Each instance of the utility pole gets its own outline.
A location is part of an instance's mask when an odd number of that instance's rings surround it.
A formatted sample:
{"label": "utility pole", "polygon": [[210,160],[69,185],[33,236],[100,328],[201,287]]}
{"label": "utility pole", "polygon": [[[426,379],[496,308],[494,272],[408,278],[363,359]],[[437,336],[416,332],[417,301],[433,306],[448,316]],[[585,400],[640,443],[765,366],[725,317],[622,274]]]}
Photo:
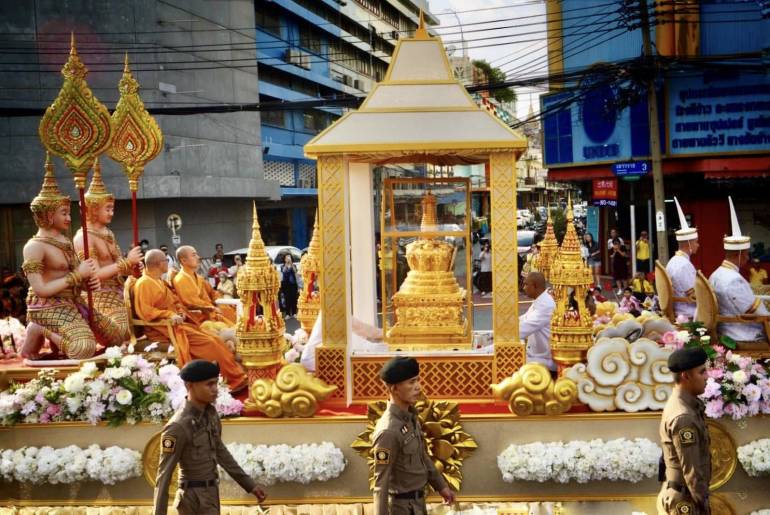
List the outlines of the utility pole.
{"label": "utility pole", "polygon": [[[657,240],[658,258],[665,266],[669,257],[668,241],[665,211],[665,196],[662,166],[657,96],[655,85],[655,75],[648,78],[647,89],[647,95],[650,136],[650,148],[652,164],[655,217]],[[640,17],[644,55],[651,62],[653,57],[650,35],[650,25],[647,0],[639,0]]]}

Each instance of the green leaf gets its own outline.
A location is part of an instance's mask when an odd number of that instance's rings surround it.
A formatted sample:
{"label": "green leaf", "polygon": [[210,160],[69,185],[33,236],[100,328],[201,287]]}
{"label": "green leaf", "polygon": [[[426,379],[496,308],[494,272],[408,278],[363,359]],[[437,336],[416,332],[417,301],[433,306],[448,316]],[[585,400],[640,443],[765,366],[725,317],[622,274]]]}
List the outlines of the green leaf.
{"label": "green leaf", "polygon": [[735,340],[730,337],[725,335],[721,335],[720,338],[720,343],[725,347],[731,350],[735,350],[737,348],[737,344]]}

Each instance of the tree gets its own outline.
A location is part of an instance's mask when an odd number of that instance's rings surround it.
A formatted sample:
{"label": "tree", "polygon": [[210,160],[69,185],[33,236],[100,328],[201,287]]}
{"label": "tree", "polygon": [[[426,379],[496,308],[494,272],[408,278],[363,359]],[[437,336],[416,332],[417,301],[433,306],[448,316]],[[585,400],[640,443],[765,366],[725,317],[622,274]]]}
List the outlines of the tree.
{"label": "tree", "polygon": [[[492,86],[506,82],[506,74],[499,68],[493,67],[485,60],[475,60],[471,63],[486,75],[488,84]],[[502,103],[515,102],[517,97],[515,91],[511,88],[498,88],[490,90],[490,94],[493,98]]]}

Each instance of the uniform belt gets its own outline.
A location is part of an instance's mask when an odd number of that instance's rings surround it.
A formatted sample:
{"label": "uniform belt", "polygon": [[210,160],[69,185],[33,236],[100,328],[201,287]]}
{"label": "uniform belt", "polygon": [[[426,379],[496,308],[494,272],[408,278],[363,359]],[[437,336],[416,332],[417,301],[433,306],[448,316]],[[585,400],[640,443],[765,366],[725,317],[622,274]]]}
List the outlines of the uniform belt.
{"label": "uniform belt", "polygon": [[194,488],[204,488],[218,485],[219,481],[218,479],[213,479],[209,480],[184,480],[179,482],[179,486],[183,489]]}
{"label": "uniform belt", "polygon": [[671,481],[667,481],[666,483],[666,487],[672,489],[681,493],[683,493],[684,489],[684,485],[681,484],[676,482]]}
{"label": "uniform belt", "polygon": [[392,496],[396,499],[420,499],[424,497],[424,490],[413,490],[413,491],[397,493]]}

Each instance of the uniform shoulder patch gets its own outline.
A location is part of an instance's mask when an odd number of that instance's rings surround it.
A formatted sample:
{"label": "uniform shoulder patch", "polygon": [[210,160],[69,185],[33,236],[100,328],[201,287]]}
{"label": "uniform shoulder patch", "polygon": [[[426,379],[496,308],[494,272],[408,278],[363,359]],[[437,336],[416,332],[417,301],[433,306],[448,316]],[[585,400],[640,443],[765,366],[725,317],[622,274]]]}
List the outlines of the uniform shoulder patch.
{"label": "uniform shoulder patch", "polygon": [[678,433],[680,441],[682,445],[687,445],[696,443],[696,433],[694,428],[687,427],[680,429]]}
{"label": "uniform shoulder patch", "polygon": [[378,465],[385,465],[389,464],[390,460],[390,450],[382,448],[376,448],[374,451],[375,463]]}
{"label": "uniform shoulder patch", "polygon": [[175,452],[176,444],[176,437],[169,435],[163,435],[161,442],[161,449],[162,453],[167,454],[171,454]]}

